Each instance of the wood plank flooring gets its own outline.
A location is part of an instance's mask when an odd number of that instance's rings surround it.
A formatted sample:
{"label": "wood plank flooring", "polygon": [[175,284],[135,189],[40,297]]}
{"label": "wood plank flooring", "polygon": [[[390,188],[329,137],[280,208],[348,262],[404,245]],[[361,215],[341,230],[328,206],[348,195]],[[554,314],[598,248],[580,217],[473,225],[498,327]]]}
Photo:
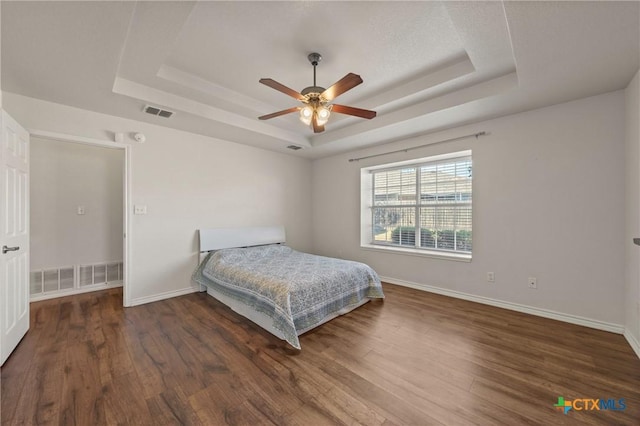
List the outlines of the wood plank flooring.
{"label": "wood plank flooring", "polygon": [[[121,288],[33,303],[31,329],[1,370],[1,425],[59,424],[64,425],[161,425],[182,424],[205,425],[335,425],[403,425],[640,424],[640,361],[622,336],[405,288],[384,284],[386,301],[369,303],[302,336],[302,352],[292,349],[202,292],[131,308],[123,309]],[[625,399],[626,410],[570,411],[565,415],[553,407],[560,395],[566,399]]]}

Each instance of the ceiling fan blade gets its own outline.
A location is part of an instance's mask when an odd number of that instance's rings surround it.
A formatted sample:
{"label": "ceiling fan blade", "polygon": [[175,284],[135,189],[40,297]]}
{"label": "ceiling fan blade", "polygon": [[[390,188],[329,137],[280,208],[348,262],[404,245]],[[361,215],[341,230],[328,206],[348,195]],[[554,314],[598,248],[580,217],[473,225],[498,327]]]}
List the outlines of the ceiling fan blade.
{"label": "ceiling fan blade", "polygon": [[317,118],[314,113],[314,116],[312,122],[314,133],[320,133],[324,131],[325,130],[324,125],[318,125],[317,120]]}
{"label": "ceiling fan blade", "polygon": [[332,104],[332,112],[335,112],[359,117],[369,119],[375,118],[377,114],[376,111],[369,110],[336,104]]}
{"label": "ceiling fan blade", "polygon": [[362,78],[358,74],[349,73],[344,77],[340,80],[324,91],[321,95],[324,98],[328,101],[330,101],[334,99],[341,94],[355,87],[363,82]]}
{"label": "ceiling fan blade", "polygon": [[288,109],[276,112],[258,117],[260,120],[265,120],[269,119],[297,111],[301,108],[299,107],[293,107]]}
{"label": "ceiling fan blade", "polygon": [[301,101],[305,99],[303,95],[296,91],[272,79],[268,78],[263,78],[258,81],[265,85],[281,92],[296,99]]}

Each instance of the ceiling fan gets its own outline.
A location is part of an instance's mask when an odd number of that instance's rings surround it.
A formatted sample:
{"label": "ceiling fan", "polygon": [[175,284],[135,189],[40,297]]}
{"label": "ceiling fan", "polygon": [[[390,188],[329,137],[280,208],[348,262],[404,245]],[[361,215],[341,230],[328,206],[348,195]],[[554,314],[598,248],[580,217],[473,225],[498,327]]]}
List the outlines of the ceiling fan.
{"label": "ceiling fan", "polygon": [[315,133],[323,132],[331,112],[334,112],[369,119],[376,117],[377,112],[358,108],[336,104],[330,104],[336,97],[362,83],[362,77],[351,72],[327,89],[316,85],[316,67],[323,57],[318,53],[312,53],[308,55],[308,59],[313,66],[313,86],[306,87],[300,93],[269,78],[261,78],[259,82],[296,99],[301,101],[304,105],[291,108],[258,117],[261,121],[298,111],[302,122],[312,127]]}

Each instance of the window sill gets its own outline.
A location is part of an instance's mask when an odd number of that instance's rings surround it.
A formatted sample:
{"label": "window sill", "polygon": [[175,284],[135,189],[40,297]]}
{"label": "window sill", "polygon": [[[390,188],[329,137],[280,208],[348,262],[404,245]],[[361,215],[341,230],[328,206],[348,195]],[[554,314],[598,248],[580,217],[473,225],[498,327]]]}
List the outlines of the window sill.
{"label": "window sill", "polygon": [[385,246],[370,244],[361,244],[361,248],[365,250],[388,253],[400,255],[407,255],[453,261],[466,262],[472,262],[472,254],[465,254],[446,252],[424,250],[408,248]]}

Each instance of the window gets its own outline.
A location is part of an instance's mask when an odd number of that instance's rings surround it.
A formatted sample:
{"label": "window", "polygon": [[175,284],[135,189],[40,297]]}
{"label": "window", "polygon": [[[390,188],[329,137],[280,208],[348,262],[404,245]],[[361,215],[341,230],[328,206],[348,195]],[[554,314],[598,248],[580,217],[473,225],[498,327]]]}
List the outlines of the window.
{"label": "window", "polygon": [[378,248],[412,249],[425,253],[430,252],[469,258],[472,250],[472,163],[470,151],[362,169],[363,187],[363,216],[362,241],[364,246],[372,246]]}

